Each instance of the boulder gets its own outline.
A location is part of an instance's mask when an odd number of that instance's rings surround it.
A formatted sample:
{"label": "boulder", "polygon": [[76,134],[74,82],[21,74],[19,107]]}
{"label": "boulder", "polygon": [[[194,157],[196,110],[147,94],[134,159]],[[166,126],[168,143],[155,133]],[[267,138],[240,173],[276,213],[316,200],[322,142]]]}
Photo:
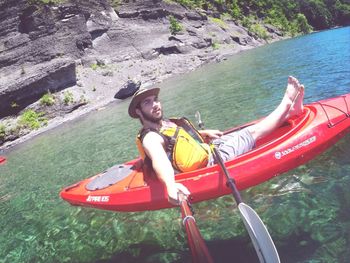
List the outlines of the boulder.
{"label": "boulder", "polygon": [[141,82],[140,81],[136,82],[132,81],[133,80],[128,80],[123,87],[119,89],[119,91],[115,94],[114,98],[119,99],[125,99],[131,96],[140,88],[141,84]]}

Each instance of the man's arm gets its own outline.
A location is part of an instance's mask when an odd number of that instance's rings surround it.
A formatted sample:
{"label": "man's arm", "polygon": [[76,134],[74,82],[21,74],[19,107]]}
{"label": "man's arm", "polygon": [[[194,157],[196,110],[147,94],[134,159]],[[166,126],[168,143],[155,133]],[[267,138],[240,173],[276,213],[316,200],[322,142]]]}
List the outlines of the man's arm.
{"label": "man's arm", "polygon": [[174,170],[170,161],[168,158],[163,146],[164,144],[164,139],[158,134],[154,132],[150,132],[145,135],[143,142],[143,146],[145,151],[147,155],[152,161],[152,166],[158,177],[165,185],[167,189],[169,200],[172,203],[176,204],[178,201],[178,193],[181,192],[186,195],[190,194],[187,188],[181,184],[175,182]]}

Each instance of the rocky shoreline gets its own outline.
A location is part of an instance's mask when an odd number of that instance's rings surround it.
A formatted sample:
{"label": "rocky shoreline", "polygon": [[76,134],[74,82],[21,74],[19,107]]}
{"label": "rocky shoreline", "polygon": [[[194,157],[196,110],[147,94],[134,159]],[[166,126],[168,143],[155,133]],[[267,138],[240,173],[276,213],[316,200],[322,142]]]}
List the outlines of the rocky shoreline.
{"label": "rocky shoreline", "polygon": [[[279,31],[269,25],[262,25],[268,35],[268,40],[261,39],[254,32],[250,32],[241,25],[229,18],[223,19],[219,13],[202,10],[190,10],[180,5],[166,1],[132,1],[113,7],[107,1],[71,1],[61,5],[44,7],[27,5],[25,0],[15,6],[10,6],[11,0],[6,0],[7,4],[0,7],[4,19],[0,20],[0,37],[0,100],[1,124],[8,130],[14,130],[22,113],[29,109],[43,113],[47,121],[46,125],[34,130],[27,128],[19,129],[15,135],[7,133],[0,142],[0,150],[8,149],[62,123],[73,120],[82,115],[105,106],[115,100],[114,95],[127,81],[141,82],[141,87],[153,85],[175,75],[184,74],[208,63],[217,63],[234,54],[284,38]],[[53,103],[49,105],[42,103],[42,96],[48,93],[52,95]],[[180,29],[177,33],[172,32],[169,17],[173,17]]]}

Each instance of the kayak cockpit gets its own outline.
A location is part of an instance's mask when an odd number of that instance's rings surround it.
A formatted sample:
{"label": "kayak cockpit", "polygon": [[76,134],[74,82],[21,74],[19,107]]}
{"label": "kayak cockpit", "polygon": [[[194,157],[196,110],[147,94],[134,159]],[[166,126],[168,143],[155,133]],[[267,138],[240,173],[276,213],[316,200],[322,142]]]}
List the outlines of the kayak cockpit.
{"label": "kayak cockpit", "polygon": [[290,118],[277,129],[270,134],[260,139],[256,142],[256,148],[260,148],[273,143],[277,142],[281,140],[285,140],[300,130],[308,120],[311,117],[310,112],[311,114],[311,109],[307,107],[305,107],[303,112],[301,115]]}

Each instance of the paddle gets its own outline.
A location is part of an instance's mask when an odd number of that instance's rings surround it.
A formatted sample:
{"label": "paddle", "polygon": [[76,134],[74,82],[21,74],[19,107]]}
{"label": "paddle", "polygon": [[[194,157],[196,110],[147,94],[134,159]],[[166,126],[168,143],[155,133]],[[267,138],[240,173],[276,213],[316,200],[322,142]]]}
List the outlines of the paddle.
{"label": "paddle", "polygon": [[188,241],[192,256],[193,263],[212,263],[214,262],[203,239],[197,226],[187,200],[182,194],[179,197],[182,216],[184,225],[186,230]]}
{"label": "paddle", "polygon": [[[273,263],[279,263],[280,261],[278,253],[276,248],[266,227],[256,212],[250,207],[243,202],[234,180],[230,175],[218,151],[213,144],[212,151],[215,159],[221,168],[227,180],[227,184],[230,188],[232,192],[234,198],[237,204],[241,217],[248,232],[252,241],[260,262]],[[201,120],[200,113],[197,111],[195,115],[199,126],[201,129],[205,126]]]}

